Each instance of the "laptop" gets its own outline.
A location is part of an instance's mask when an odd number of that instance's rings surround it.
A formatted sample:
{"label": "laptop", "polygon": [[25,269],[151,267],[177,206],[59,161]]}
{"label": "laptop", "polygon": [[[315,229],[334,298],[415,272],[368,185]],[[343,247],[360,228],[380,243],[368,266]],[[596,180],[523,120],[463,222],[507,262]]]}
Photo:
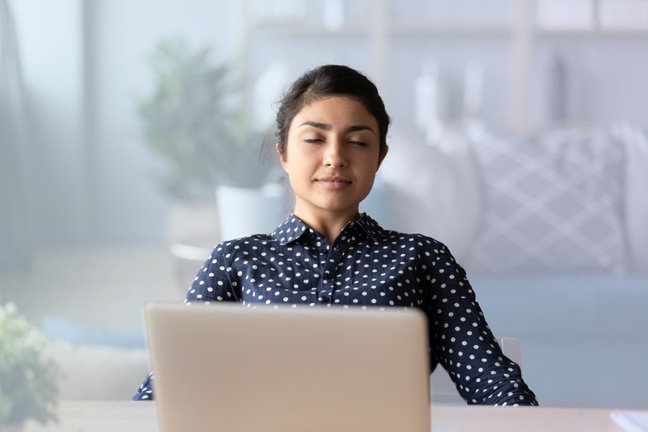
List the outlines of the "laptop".
{"label": "laptop", "polygon": [[255,432],[362,432],[430,432],[428,341],[426,318],[420,311],[370,308],[366,310],[334,308],[272,308],[268,306],[253,308],[227,303],[188,306],[180,303],[146,303],[145,312],[151,365],[155,375],[154,391],[159,431],[164,432],[190,431]]}

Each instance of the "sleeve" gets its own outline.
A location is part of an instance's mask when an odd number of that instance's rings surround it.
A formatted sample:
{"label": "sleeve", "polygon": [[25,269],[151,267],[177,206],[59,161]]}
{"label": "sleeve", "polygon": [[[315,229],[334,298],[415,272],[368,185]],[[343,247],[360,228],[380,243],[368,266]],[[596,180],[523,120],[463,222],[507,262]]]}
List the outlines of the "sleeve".
{"label": "sleeve", "polygon": [[[231,281],[232,268],[228,263],[230,255],[225,252],[226,244],[219,244],[212,252],[210,256],[205,262],[198,272],[188,291],[184,300],[185,304],[200,302],[207,304],[214,301],[239,301],[240,297],[240,285],[235,281]],[[144,381],[139,387],[132,400],[154,400],[153,393],[154,373],[150,372]]]}
{"label": "sleeve", "polygon": [[462,397],[470,404],[497,405],[537,405],[536,397],[523,380],[520,367],[505,356],[489,328],[464,270],[456,261],[445,245],[438,242],[432,245],[433,253],[426,253],[433,261],[425,267],[431,272],[426,279],[430,281],[428,318],[430,329],[430,343],[432,354],[448,372]]}
{"label": "sleeve", "polygon": [[202,266],[188,291],[186,295],[185,302],[187,304],[199,302],[207,303],[218,301],[240,301],[241,297],[240,285],[237,280],[235,271],[232,267],[233,258],[233,253],[228,250],[231,243],[222,243],[215,247],[210,256]]}
{"label": "sleeve", "polygon": [[139,387],[136,393],[132,396],[131,400],[136,401],[153,400],[153,372],[149,372],[149,373],[144,381]]}

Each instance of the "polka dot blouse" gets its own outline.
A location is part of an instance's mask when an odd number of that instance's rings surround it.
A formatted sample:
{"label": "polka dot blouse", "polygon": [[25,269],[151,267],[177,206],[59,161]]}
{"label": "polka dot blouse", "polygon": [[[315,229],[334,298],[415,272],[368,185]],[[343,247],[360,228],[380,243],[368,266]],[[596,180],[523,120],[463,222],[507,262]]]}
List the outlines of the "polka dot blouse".
{"label": "polka dot blouse", "polygon": [[[413,307],[423,310],[428,319],[431,353],[431,371],[439,363],[448,371],[462,397],[470,404],[513,405],[536,405],[535,396],[522,379],[520,368],[503,354],[487,324],[463,269],[455,260],[445,245],[431,238],[417,234],[404,234],[383,229],[371,218],[364,213],[359,219],[346,225],[331,247],[323,236],[292,215],[270,235],[256,235],[218,244],[200,270],[186,296],[185,303],[235,301],[250,306],[261,304],[292,308],[318,306],[361,307]],[[149,375],[132,399],[144,400],[153,398],[153,373]]]}

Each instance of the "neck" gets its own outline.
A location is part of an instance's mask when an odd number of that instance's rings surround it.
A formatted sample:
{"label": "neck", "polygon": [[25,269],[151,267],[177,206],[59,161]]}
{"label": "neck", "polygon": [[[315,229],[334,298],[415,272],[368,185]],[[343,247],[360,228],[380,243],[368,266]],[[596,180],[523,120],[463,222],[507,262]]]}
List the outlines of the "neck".
{"label": "neck", "polygon": [[342,231],[345,226],[350,222],[358,219],[359,213],[357,209],[353,211],[341,213],[338,212],[324,211],[316,213],[312,212],[306,212],[296,207],[294,214],[310,227],[324,236],[328,244],[332,246],[335,240]]}

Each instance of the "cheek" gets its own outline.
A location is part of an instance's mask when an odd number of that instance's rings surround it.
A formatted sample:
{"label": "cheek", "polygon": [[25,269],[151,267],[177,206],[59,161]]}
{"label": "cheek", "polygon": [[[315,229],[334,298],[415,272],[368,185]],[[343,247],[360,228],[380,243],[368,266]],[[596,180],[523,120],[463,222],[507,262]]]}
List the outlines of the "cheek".
{"label": "cheek", "polygon": [[295,161],[295,152],[293,148],[287,143],[284,149],[283,154],[279,153],[279,160],[284,170],[287,172],[291,169],[294,169]]}
{"label": "cheek", "polygon": [[375,176],[378,170],[380,163],[379,158],[374,155],[367,155],[363,159],[358,165],[361,169],[364,176]]}
{"label": "cheek", "polygon": [[297,144],[290,144],[288,147],[282,159],[282,163],[284,167],[295,171],[305,170],[317,163],[318,157],[314,147],[310,147]]}
{"label": "cheek", "polygon": [[306,175],[309,168],[308,162],[300,155],[294,153],[294,152],[289,155],[291,156],[285,155],[281,160],[282,166],[288,177],[291,183],[295,182],[295,181],[299,182]]}

